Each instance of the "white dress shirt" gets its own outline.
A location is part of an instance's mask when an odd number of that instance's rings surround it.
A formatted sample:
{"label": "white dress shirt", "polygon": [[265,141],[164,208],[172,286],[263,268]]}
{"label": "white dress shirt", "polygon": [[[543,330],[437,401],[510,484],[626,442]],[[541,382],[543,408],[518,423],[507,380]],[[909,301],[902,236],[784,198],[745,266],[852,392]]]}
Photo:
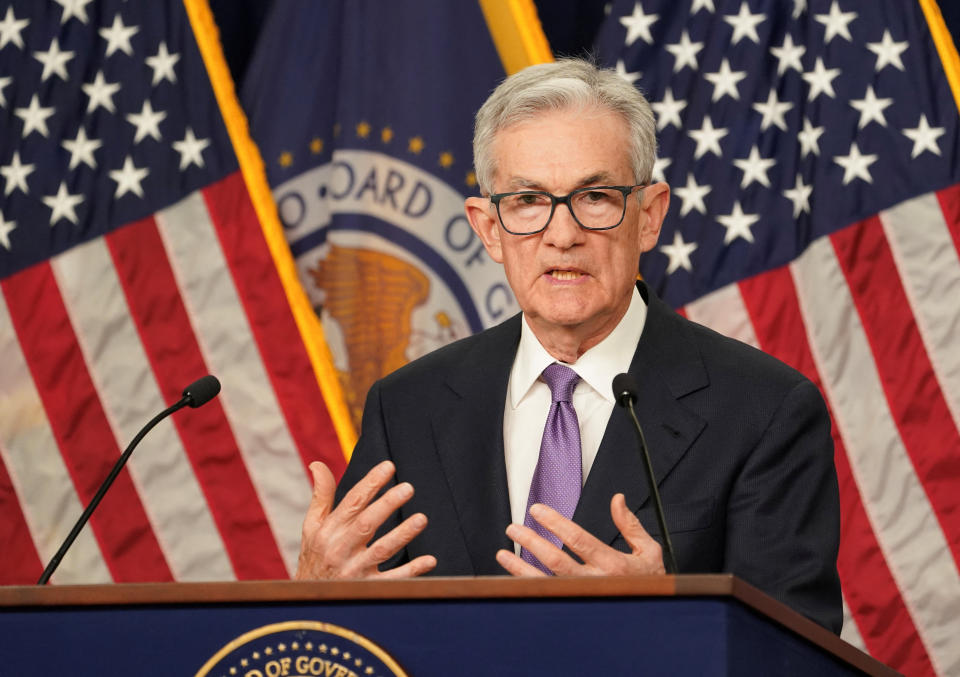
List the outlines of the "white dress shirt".
{"label": "white dress shirt", "polygon": [[[540,344],[524,317],[519,345],[510,375],[504,415],[504,448],[512,522],[523,525],[529,492],[539,455],[541,440],[552,399],[549,387],[540,378],[542,371],[556,360]],[[582,477],[585,482],[595,458],[609,419],[616,403],[612,390],[612,379],[618,374],[628,371],[645,323],[647,307],[635,288],[628,310],[613,331],[601,342],[588,350],[573,364],[568,364],[580,377],[572,397],[580,428],[582,460]]]}

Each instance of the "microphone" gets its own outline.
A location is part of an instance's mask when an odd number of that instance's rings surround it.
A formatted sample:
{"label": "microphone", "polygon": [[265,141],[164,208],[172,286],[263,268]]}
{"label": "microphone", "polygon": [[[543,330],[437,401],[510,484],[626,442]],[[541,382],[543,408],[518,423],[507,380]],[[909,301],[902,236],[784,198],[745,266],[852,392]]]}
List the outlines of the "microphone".
{"label": "microphone", "polygon": [[45,585],[59,565],[62,559],[122,469],[137,445],[148,432],[163,419],[185,406],[195,408],[203,405],[220,393],[220,383],[217,378],[211,375],[207,375],[190,384],[184,389],[180,400],[163,411],[152,419],[140,430],[112,468],[110,472],[74,526],[61,546],[45,568],[38,581],[38,585]]}
{"label": "microphone", "polygon": [[677,567],[672,542],[666,524],[664,512],[645,438],[634,408],[637,397],[638,386],[633,376],[627,373],[621,373],[614,377],[612,384],[614,396],[618,404],[627,411],[635,427],[640,448],[644,460],[650,495],[653,500],[656,514],[663,540],[664,547],[663,551],[665,571],[669,574],[677,574]]}

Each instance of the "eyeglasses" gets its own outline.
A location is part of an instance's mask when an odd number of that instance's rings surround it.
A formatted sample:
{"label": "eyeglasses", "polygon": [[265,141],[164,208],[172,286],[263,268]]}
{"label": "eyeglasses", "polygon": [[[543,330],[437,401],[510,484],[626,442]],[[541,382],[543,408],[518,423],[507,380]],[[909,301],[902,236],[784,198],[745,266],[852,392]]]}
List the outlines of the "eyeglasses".
{"label": "eyeglasses", "polygon": [[516,235],[528,235],[541,232],[549,225],[558,204],[565,204],[580,227],[587,230],[607,230],[615,228],[621,224],[625,215],[627,198],[636,188],[645,188],[646,183],[629,186],[593,186],[577,189],[564,196],[557,196],[545,191],[522,191],[494,194],[488,197],[496,207],[502,227],[509,233]]}

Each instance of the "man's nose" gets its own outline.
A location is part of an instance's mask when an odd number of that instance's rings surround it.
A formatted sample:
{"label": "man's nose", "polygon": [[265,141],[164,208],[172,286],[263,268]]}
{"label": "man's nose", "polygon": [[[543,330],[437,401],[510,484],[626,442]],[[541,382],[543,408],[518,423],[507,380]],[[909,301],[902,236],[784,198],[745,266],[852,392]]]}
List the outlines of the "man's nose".
{"label": "man's nose", "polygon": [[553,216],[544,233],[543,239],[547,243],[565,249],[571,247],[583,238],[583,232],[579,225],[574,218],[568,203],[561,203],[556,206]]}

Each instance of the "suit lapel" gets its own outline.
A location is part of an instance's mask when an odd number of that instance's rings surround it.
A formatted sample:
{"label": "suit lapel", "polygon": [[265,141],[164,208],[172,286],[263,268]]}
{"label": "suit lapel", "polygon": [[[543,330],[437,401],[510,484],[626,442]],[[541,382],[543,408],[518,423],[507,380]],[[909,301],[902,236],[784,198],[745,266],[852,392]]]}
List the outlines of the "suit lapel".
{"label": "suit lapel", "polygon": [[450,397],[434,412],[433,431],[441,464],[452,496],[467,548],[473,563],[475,575],[503,574],[493,555],[498,548],[512,548],[512,543],[503,532],[510,521],[509,500],[503,446],[503,415],[509,376],[520,335],[520,316],[516,317],[488,331],[489,340],[476,342],[475,347],[447,377]]}
{"label": "suit lapel", "polygon": [[[662,483],[702,431],[705,422],[681,403],[682,397],[708,385],[708,379],[688,324],[641,284],[637,285],[648,304],[647,319],[629,370],[639,385],[637,414],[644,431],[658,485]],[[628,507],[635,511],[642,507],[649,498],[648,485],[636,435],[627,413],[616,407],[612,414],[573,519],[607,544],[619,534],[610,516],[610,500],[615,493],[624,493]]]}

